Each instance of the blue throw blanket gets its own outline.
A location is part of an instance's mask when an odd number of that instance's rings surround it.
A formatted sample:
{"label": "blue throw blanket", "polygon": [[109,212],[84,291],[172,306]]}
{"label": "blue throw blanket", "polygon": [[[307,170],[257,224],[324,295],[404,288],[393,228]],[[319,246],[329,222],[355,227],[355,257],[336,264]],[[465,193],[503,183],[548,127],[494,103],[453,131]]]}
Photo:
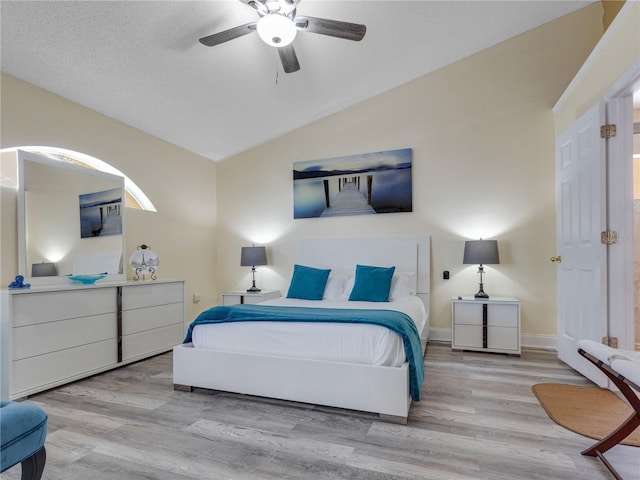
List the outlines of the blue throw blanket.
{"label": "blue throw blanket", "polygon": [[420,389],[424,379],[424,372],[419,334],[413,321],[409,316],[401,312],[389,310],[348,309],[326,308],[291,307],[278,306],[242,304],[238,305],[213,307],[201,313],[190,325],[183,343],[191,342],[193,329],[196,325],[216,323],[254,321],[306,322],[363,323],[387,327],[402,338],[409,367],[411,398],[415,401],[420,401]]}

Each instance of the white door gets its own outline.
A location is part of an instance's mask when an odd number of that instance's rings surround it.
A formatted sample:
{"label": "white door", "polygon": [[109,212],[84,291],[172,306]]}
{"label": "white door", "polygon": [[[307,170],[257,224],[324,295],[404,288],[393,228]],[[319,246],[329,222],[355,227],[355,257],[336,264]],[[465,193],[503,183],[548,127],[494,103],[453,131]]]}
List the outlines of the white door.
{"label": "white door", "polygon": [[638,238],[634,238],[634,198],[633,177],[634,173],[633,158],[633,100],[631,95],[607,99],[607,123],[617,125],[617,135],[607,140],[607,167],[608,189],[607,204],[609,229],[617,232],[617,243],[608,247],[609,323],[608,327],[609,337],[616,338],[620,349],[634,350],[635,337],[634,314],[634,252],[637,248]]}
{"label": "white door", "polygon": [[557,139],[556,148],[557,243],[558,255],[562,258],[558,264],[558,328],[557,337],[559,358],[600,386],[607,386],[606,377],[577,353],[577,342],[582,339],[590,339],[600,342],[607,334],[607,291],[606,246],[601,243],[600,235],[606,228],[606,177],[605,140],[600,138],[600,126],[605,123],[605,106],[603,102],[593,107]]}

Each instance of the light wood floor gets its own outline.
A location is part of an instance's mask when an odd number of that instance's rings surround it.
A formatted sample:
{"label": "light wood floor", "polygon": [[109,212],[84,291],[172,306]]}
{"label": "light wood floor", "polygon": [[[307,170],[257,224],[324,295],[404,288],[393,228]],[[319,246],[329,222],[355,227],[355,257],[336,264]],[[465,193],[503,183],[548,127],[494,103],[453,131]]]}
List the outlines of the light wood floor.
{"label": "light wood floor", "polygon": [[[48,412],[47,462],[43,479],[77,480],[286,479],[390,479],[609,479],[613,478],[598,460],[581,456],[579,452],[594,442],[552,423],[530,390],[533,384],[548,382],[588,384],[586,380],[557,360],[554,352],[524,351],[521,358],[495,354],[452,352],[448,345],[429,344],[425,362],[425,380],[422,402],[412,405],[408,425],[385,424],[368,414],[203,390],[181,392],[172,390],[172,359],[169,353],[31,397],[29,401],[39,404]],[[608,457],[626,480],[640,479],[640,448],[616,446]],[[20,466],[3,473],[2,480],[19,479]]]}

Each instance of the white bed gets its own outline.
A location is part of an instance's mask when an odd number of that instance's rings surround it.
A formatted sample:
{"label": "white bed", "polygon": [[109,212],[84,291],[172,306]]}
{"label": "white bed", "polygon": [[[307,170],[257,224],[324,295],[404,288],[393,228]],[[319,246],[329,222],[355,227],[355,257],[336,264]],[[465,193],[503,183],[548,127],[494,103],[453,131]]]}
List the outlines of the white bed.
{"label": "white bed", "polygon": [[[409,368],[399,336],[383,327],[372,325],[355,325],[314,323],[282,325],[277,322],[239,322],[234,324],[204,325],[194,329],[192,342],[174,347],[174,385],[176,389],[206,388],[378,413],[385,420],[405,422],[411,401],[409,393]],[[387,237],[301,239],[296,263],[321,268],[332,268],[332,274],[353,274],[356,264],[394,266],[397,272],[411,272],[413,296],[402,301],[384,302],[349,302],[345,300],[315,301],[283,298],[269,301],[264,304],[340,308],[366,308],[399,310],[411,316],[420,334],[424,352],[429,330],[430,237],[426,236],[391,236]],[[238,336],[247,340],[240,346],[237,340]],[[336,341],[336,330],[340,331],[340,341]]]}

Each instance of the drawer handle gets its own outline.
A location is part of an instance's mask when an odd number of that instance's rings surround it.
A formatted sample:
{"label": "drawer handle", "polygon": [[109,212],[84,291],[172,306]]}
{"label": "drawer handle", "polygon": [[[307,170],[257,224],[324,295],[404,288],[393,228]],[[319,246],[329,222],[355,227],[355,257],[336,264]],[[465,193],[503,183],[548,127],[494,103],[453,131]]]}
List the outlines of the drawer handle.
{"label": "drawer handle", "polygon": [[553,256],[550,258],[551,262],[556,263],[561,263],[562,259],[562,257],[560,256]]}

